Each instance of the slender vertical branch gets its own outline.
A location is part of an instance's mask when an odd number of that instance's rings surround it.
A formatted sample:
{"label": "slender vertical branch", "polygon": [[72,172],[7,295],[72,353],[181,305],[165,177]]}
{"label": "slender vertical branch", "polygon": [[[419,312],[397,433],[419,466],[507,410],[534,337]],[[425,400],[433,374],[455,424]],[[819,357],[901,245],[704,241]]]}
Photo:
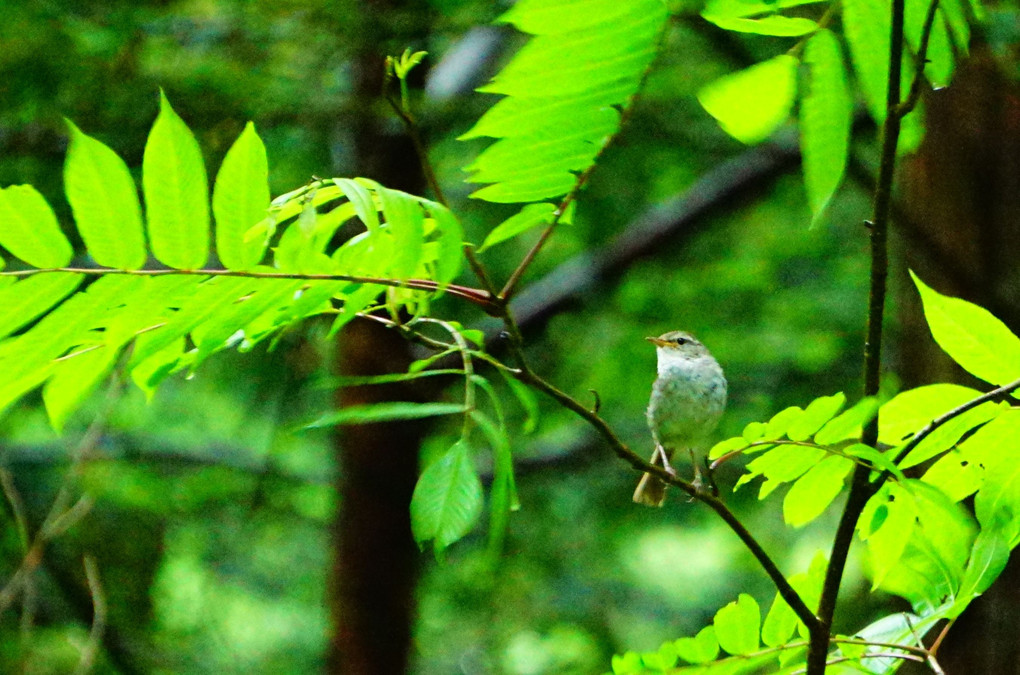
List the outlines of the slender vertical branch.
{"label": "slender vertical branch", "polygon": [[[864,396],[872,396],[878,393],[880,384],[882,337],[888,273],[888,229],[891,209],[893,182],[896,165],[896,152],[900,134],[902,117],[908,112],[900,106],[904,29],[905,0],[891,0],[889,65],[887,82],[886,115],[882,129],[881,163],[874,193],[872,218],[869,222],[871,265],[867,323],[863,370]],[[878,487],[869,483],[869,469],[859,465],[854,471],[848,498],[835,534],[819,603],[818,616],[821,626],[812,631],[807,660],[807,675],[824,675],[833,618],[849,552],[858,520],[866,504]],[[876,417],[864,427],[861,442],[873,446],[877,444],[878,422]]]}

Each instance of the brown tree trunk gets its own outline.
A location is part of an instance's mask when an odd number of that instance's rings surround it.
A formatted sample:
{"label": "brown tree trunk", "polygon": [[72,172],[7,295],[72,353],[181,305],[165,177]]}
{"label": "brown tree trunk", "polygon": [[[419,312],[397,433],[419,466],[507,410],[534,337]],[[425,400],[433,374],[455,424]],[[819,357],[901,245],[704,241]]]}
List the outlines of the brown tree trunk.
{"label": "brown tree trunk", "polygon": [[[1020,217],[1020,90],[999,69],[984,49],[977,49],[971,61],[960,70],[951,87],[927,98],[927,135],[917,157],[906,166],[904,188],[907,222],[903,224],[907,265],[936,290],[982,304],[1016,331],[1020,328]],[[985,673],[1003,675],[1020,672],[1020,569],[1015,557],[996,583],[964,613],[942,647],[938,658],[947,673]],[[953,363],[933,341],[925,323],[917,294],[904,272],[900,302],[902,368],[905,388],[935,382],[953,381],[988,389]]]}
{"label": "brown tree trunk", "polygon": [[[334,533],[334,560],[330,582],[330,612],[334,631],[328,655],[327,672],[348,675],[397,675],[408,670],[415,604],[414,591],[418,574],[418,552],[411,537],[409,504],[418,473],[418,455],[424,427],[419,423],[353,425],[338,429],[334,436],[338,468],[338,510]],[[385,117],[389,108],[380,100],[386,45],[401,42],[389,51],[398,53],[408,46],[417,47],[429,24],[427,8],[415,1],[378,0],[363,4],[362,47],[354,63],[356,82],[355,104],[340,124],[350,129],[356,175],[370,177],[389,187],[421,195],[426,185],[412,145],[392,115]],[[353,321],[337,337],[338,372],[343,375],[372,375],[405,371],[411,359],[407,343],[396,333],[369,321]],[[405,384],[346,387],[336,394],[338,407],[404,400],[421,400],[422,393]]]}

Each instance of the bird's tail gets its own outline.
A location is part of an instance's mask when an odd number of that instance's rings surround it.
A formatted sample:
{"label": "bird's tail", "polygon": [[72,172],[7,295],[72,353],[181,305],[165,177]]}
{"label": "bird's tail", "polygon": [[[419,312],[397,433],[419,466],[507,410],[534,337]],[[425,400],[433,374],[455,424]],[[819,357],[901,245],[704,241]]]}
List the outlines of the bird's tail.
{"label": "bird's tail", "polygon": [[633,500],[635,503],[657,507],[662,507],[664,503],[665,499],[666,484],[658,478],[650,474],[646,473],[642,477],[633,495]]}

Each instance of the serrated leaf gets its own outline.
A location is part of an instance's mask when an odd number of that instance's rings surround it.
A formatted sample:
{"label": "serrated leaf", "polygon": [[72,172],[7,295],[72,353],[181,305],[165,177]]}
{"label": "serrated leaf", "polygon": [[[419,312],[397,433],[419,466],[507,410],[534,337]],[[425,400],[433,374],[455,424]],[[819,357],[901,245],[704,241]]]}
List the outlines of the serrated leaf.
{"label": "serrated leaf", "polygon": [[328,413],[303,427],[308,429],[351,424],[363,424],[418,419],[430,417],[465,413],[466,409],[463,404],[438,402],[429,403],[393,402],[348,407]]}
{"label": "serrated leaf", "polygon": [[263,238],[246,239],[245,235],[254,226],[266,217],[270,202],[270,194],[268,184],[268,165],[265,148],[252,123],[248,122],[243,131],[228,151],[217,175],[213,193],[212,204],[216,222],[216,244],[217,254],[221,262],[229,270],[247,270],[257,265],[263,254],[267,241]]}
{"label": "serrated leaf", "polygon": [[55,215],[43,196],[31,185],[14,185],[0,189],[0,245],[16,257],[35,267],[42,268],[64,267],[70,262],[73,252],[70,244],[60,229]]}
{"label": "serrated leaf", "polygon": [[167,266],[177,269],[200,269],[207,259],[209,247],[209,199],[206,171],[198,144],[189,128],[174,111],[161,90],[160,97],[160,112],[148,137],[143,158],[143,178],[149,239],[154,256]]}
{"label": "serrated leaf", "polygon": [[982,307],[957,298],[942,295],[926,285],[911,270],[911,276],[920,293],[924,308],[925,317],[935,340],[960,366],[978,378],[995,385],[1005,384],[1020,378],[1020,340],[998,319]]}
{"label": "serrated leaf", "polygon": [[464,244],[463,228],[455,215],[443,205],[425,200],[424,203],[439,232],[436,242],[437,246],[437,255],[435,261],[435,279],[442,284],[450,282],[457,276],[460,271],[464,258],[462,251]]}
{"label": "serrated leaf", "polygon": [[853,106],[839,45],[833,33],[827,30],[821,30],[808,40],[803,57],[809,69],[810,82],[807,94],[802,98],[800,111],[801,133],[801,145],[805,185],[812,214],[812,226],[819,222],[829,203],[842,181],[847,163]]}
{"label": "serrated leaf", "polygon": [[125,162],[112,150],[101,142],[85,134],[69,120],[65,120],[72,136],[64,167],[65,191],[75,219],[77,228],[90,256],[100,265],[120,269],[138,269],[144,265],[147,255],[144,238],[141,211],[136,185]]}
{"label": "serrated leaf", "polygon": [[783,54],[740,71],[724,76],[705,86],[697,94],[700,103],[719,123],[723,130],[744,143],[753,144],[765,139],[788,119],[796,94],[796,79],[798,60],[792,56]]}
{"label": "serrated leaf", "polygon": [[508,240],[537,226],[551,222],[557,207],[550,203],[528,204],[518,213],[503,222],[491,231],[486,237],[478,251],[480,253],[497,244]]}
{"label": "serrated leaf", "polygon": [[537,0],[522,0],[500,19],[515,24],[519,30],[535,34],[483,91],[506,95],[461,138],[487,136],[498,139],[471,164],[471,182],[492,183],[474,193],[472,197],[501,202],[530,202],[563,195],[573,188],[578,174],[586,170],[618,128],[620,118],[616,109],[629,103],[655,53],[656,39],[667,19],[664,5],[656,0],[632,0],[626,3],[589,0],[560,4]]}
{"label": "serrated leaf", "polygon": [[411,502],[411,520],[413,537],[420,544],[431,540],[437,553],[462,537],[472,528],[481,513],[482,503],[482,484],[471,462],[468,445],[460,440],[442,456],[430,464],[421,475],[415,488]]}
{"label": "serrated leaf", "polygon": [[854,466],[852,461],[843,457],[832,455],[821,460],[792,485],[784,500],[783,509],[785,523],[793,527],[800,527],[812,521],[822,514],[843,489],[845,479]]}
{"label": "serrated leaf", "polygon": [[758,650],[760,645],[759,638],[761,622],[760,607],[751,595],[741,593],[737,601],[729,603],[718,611],[714,618],[715,633],[722,650],[734,655],[748,655]]}

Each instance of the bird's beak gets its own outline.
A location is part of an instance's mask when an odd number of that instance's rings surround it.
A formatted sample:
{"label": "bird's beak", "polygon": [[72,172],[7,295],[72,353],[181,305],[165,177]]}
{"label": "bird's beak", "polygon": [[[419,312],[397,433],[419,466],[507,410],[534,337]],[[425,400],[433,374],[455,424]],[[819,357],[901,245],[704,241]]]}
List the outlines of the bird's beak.
{"label": "bird's beak", "polygon": [[657,347],[663,347],[671,343],[668,342],[657,337],[646,337],[645,339],[653,344]]}

